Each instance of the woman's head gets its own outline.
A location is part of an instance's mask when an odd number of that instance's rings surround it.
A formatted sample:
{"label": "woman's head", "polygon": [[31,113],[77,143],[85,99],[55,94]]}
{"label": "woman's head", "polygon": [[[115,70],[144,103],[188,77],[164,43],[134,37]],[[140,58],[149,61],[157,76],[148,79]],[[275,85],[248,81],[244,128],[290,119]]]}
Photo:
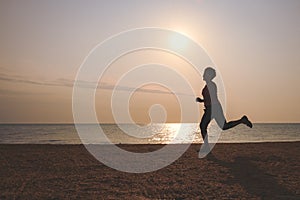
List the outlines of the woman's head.
{"label": "woman's head", "polygon": [[214,78],[216,77],[216,73],[215,69],[211,68],[212,67],[208,67],[204,70],[203,79],[205,81],[210,81]]}

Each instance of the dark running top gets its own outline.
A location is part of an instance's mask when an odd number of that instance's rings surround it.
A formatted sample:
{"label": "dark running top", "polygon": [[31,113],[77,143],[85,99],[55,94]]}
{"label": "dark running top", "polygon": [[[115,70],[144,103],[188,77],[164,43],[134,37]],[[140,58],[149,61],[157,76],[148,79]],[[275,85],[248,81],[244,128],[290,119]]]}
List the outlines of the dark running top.
{"label": "dark running top", "polygon": [[217,87],[215,83],[213,82],[211,82],[206,85],[205,86],[202,91],[202,95],[204,99],[204,105],[207,109],[207,107],[211,107],[211,105],[215,104],[219,104],[219,101],[217,95]]}

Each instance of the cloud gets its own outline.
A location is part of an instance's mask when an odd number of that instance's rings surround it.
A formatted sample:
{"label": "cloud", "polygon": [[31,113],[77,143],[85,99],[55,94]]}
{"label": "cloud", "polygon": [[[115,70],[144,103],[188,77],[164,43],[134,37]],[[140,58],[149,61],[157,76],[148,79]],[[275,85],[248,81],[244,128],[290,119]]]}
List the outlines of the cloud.
{"label": "cloud", "polygon": [[[63,87],[73,87],[74,85],[74,80],[62,78],[59,78],[53,81],[46,81],[29,79],[28,77],[15,75],[0,73],[0,80],[15,83],[20,83],[36,85],[44,86]],[[107,83],[100,83],[102,84],[98,84],[97,89],[110,90],[127,91],[134,92],[132,91],[139,92],[149,93],[164,94],[173,94],[172,92],[165,90],[156,89],[144,88],[137,88],[126,86],[115,85]],[[98,83],[94,82],[81,80],[76,81],[77,86],[87,88],[94,88],[94,86]],[[176,95],[193,96],[188,94],[182,93],[176,93]],[[7,89],[4,93],[8,93]]]}
{"label": "cloud", "polygon": [[12,75],[8,74],[0,73],[0,80],[5,81],[6,81],[14,83],[22,83],[38,85],[49,86],[65,86],[59,83],[60,82],[43,81],[31,80],[27,78],[22,76]]}

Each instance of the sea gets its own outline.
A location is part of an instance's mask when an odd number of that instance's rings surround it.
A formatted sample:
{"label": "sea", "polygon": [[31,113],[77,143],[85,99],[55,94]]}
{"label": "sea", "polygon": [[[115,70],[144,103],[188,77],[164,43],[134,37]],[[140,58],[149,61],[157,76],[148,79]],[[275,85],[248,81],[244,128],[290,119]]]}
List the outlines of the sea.
{"label": "sea", "polygon": [[[0,144],[106,144],[110,143],[117,144],[154,144],[187,143],[203,143],[198,124],[191,123],[164,123],[162,124],[152,124],[147,126],[130,124],[80,124],[75,126],[74,124],[0,124]],[[218,143],[249,143],[272,142],[289,142],[300,141],[300,123],[256,123],[251,129],[243,125],[240,125],[229,130],[223,131],[212,125],[208,130],[209,140],[213,140]]]}

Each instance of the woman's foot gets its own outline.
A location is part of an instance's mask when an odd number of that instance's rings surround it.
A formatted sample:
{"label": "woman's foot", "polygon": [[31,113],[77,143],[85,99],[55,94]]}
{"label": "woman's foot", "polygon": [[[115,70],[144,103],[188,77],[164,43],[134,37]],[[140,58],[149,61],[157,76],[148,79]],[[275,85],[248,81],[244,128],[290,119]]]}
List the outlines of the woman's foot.
{"label": "woman's foot", "polygon": [[251,128],[253,127],[252,123],[251,122],[247,117],[248,116],[243,116],[241,119],[242,123],[246,125]]}

